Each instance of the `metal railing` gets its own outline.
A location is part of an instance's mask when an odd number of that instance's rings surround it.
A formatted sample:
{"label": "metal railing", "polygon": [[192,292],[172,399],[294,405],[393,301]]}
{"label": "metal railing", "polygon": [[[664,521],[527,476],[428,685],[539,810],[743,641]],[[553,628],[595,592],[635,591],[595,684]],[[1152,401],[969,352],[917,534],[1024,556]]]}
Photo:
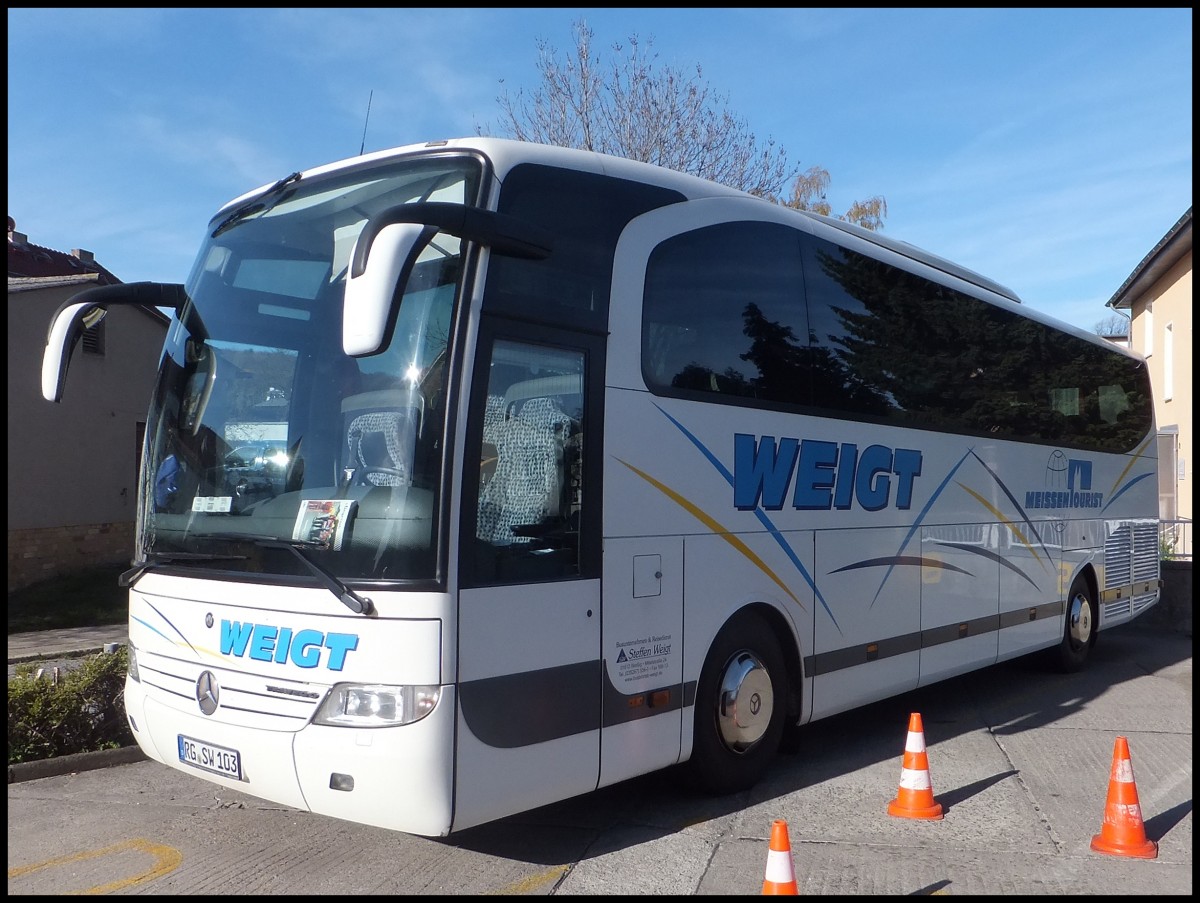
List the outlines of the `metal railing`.
{"label": "metal railing", "polygon": [[1192,560],[1192,519],[1160,520],[1159,527],[1159,537],[1160,559],[1165,560]]}

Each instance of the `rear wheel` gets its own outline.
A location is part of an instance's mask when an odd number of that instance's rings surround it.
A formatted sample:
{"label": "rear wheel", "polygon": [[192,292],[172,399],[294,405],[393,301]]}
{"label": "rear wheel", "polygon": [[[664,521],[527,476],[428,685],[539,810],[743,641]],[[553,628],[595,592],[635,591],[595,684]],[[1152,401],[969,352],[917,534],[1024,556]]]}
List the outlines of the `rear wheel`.
{"label": "rear wheel", "polygon": [[784,658],[776,636],[760,616],[747,613],[734,618],[721,630],[708,653],[697,687],[693,749],[687,768],[693,783],[701,789],[714,794],[726,794],[748,789],[760,780],[779,748],[785,716],[787,692]]}
{"label": "rear wheel", "polygon": [[1094,599],[1089,585],[1085,579],[1077,576],[1068,595],[1064,635],[1059,645],[1054,651],[1053,659],[1057,669],[1065,673],[1076,672],[1083,667],[1096,640],[1097,613]]}

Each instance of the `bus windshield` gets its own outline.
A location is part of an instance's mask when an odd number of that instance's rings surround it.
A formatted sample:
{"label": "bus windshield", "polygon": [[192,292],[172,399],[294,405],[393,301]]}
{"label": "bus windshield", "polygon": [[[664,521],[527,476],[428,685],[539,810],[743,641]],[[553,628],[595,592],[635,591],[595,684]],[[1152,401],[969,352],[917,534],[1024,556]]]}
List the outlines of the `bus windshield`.
{"label": "bus windshield", "polygon": [[475,156],[446,156],[362,166],[322,177],[292,178],[214,218],[186,287],[188,300],[168,333],[148,418],[138,528],[138,563],[186,563],[191,567],[281,575],[308,575],[302,557],[342,579],[434,580],[437,576],[439,507],[445,466],[446,370],[454,314],[464,272],[461,239],[440,233],[424,248],[394,305],[388,340],[378,354],[355,358],[342,352],[343,292],[354,242],[372,214],[401,204],[431,201],[472,205],[478,201],[483,168]]}

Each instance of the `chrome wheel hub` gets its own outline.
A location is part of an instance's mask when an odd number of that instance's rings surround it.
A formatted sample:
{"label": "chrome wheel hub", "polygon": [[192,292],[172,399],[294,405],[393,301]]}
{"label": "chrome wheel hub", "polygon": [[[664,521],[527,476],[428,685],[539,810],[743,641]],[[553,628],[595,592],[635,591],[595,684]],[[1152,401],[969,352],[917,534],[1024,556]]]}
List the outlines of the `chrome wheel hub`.
{"label": "chrome wheel hub", "polygon": [[718,725],[721,738],[727,747],[736,752],[745,752],[755,745],[765,734],[771,721],[774,705],[771,678],[762,662],[749,652],[740,652],[732,657],[723,670],[719,691],[718,712]]}
{"label": "chrome wheel hub", "polygon": [[1071,600],[1067,614],[1068,618],[1068,634],[1073,645],[1079,647],[1087,645],[1090,641],[1094,625],[1091,602],[1083,593],[1075,595]]}

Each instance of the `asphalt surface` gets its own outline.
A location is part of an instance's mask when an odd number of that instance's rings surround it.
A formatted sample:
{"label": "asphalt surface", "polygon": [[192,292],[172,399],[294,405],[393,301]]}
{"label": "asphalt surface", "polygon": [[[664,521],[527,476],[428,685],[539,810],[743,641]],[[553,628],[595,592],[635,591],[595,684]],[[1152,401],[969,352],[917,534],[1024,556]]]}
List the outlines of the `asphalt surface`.
{"label": "asphalt surface", "polygon": [[[30,764],[9,787],[9,893],[237,893],[572,894],[761,894],[772,822],[787,821],[799,894],[1192,895],[1192,687],[1190,634],[1146,629],[1135,624],[1103,633],[1091,663],[1077,675],[1049,675],[1028,660],[1009,662],[808,725],[798,754],[783,756],[758,788],[729,798],[694,799],[654,774],[441,839],[398,834],[265,803],[149,761],[113,762],[98,754]],[[1089,845],[1109,817],[1114,740],[1127,738],[1146,837],[1158,845],[1155,859],[1103,854]],[[922,712],[932,787],[945,818],[934,821],[890,817],[887,802],[897,796],[909,712]],[[123,640],[119,632],[76,632],[56,640],[10,637],[10,656],[86,654]]]}
{"label": "asphalt surface", "polygon": [[8,637],[8,663],[11,671],[15,664],[26,662],[64,660],[102,651],[109,644],[124,645],[129,637],[126,623],[95,627],[82,627],[11,634]]}

